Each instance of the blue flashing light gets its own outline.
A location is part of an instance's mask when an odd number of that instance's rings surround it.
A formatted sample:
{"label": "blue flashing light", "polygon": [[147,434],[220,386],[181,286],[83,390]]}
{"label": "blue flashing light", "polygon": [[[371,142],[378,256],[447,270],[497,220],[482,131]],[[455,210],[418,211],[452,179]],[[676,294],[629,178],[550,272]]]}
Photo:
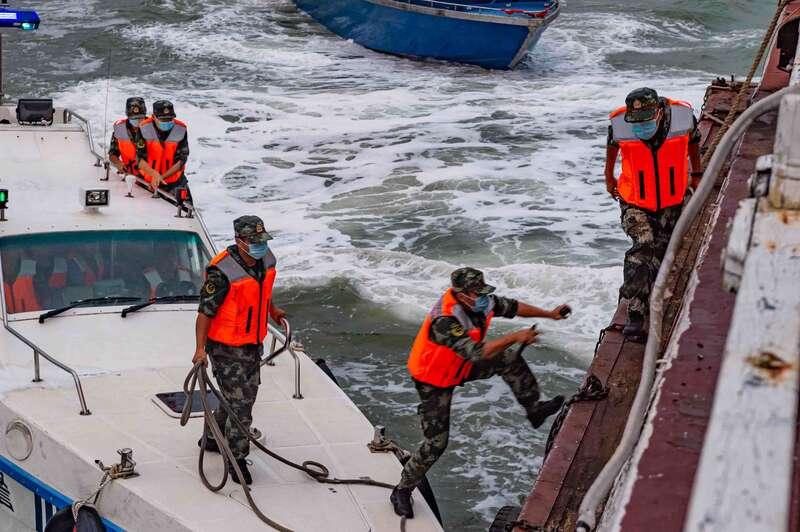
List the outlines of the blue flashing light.
{"label": "blue flashing light", "polygon": [[37,30],[40,24],[40,17],[35,11],[29,10],[5,9],[0,7],[0,29],[5,28],[15,28],[27,31]]}

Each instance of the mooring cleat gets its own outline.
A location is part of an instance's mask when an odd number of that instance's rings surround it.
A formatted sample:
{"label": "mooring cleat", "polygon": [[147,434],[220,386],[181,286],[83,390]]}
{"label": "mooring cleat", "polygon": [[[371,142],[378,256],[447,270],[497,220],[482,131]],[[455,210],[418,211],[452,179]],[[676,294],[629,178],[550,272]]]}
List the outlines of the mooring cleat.
{"label": "mooring cleat", "polygon": [[560,410],[565,400],[564,396],[559,395],[547,401],[539,401],[534,408],[533,412],[529,415],[529,419],[534,428],[539,428],[547,419],[547,418],[556,413]]}
{"label": "mooring cleat", "polygon": [[393,490],[390,496],[390,500],[397,515],[403,517],[410,519],[414,517],[413,508],[413,504],[411,494],[414,488],[401,488],[397,485]]}

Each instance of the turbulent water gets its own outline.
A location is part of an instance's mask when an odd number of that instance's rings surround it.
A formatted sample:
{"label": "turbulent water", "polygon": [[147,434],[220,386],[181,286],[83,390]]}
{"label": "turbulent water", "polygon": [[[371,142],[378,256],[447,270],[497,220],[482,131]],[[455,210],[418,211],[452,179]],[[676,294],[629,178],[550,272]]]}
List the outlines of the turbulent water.
{"label": "turbulent water", "polygon": [[[701,104],[704,87],[713,76],[746,72],[775,4],[775,0],[572,0],[517,72],[496,72],[436,62],[416,62],[373,53],[328,33],[285,0],[219,1],[28,0],[44,18],[37,34],[6,34],[7,91],[12,96],[50,96],[92,119],[98,142],[105,144],[110,122],[121,115],[128,95],[171,99],[190,127],[192,191],[219,243],[229,240],[231,218],[244,213],[260,214],[276,237],[272,245],[279,258],[278,296],[311,354],[326,357],[345,389],[374,423],[382,423],[407,448],[421,437],[415,413],[416,397],[403,364],[421,318],[447,284],[449,272],[460,265],[480,266],[501,293],[547,307],[568,301],[576,310],[569,321],[540,323],[542,343],[526,352],[546,396],[574,391],[591,359],[595,338],[615,307],[626,240],[618,225],[618,208],[604,193],[602,173],[607,114],[635,87],[649,85],[670,96]],[[532,432],[502,381],[494,380],[465,387],[455,395],[451,448],[430,474],[448,530],[485,530],[499,506],[518,503],[528,493],[541,462],[546,431]],[[187,330],[187,361],[191,354],[191,332]],[[501,331],[526,324],[500,323]]]}

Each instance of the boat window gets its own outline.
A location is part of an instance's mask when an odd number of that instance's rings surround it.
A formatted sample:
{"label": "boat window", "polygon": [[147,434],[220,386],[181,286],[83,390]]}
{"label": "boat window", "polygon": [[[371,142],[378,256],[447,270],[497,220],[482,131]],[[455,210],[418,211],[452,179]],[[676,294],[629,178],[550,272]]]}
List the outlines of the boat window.
{"label": "boat window", "polygon": [[197,294],[203,281],[203,268],[211,258],[197,233],[174,231],[84,231],[12,236],[0,239],[0,256],[2,265],[6,306],[9,313],[29,312],[56,308],[81,299],[111,296],[131,296],[146,299],[163,295]]}

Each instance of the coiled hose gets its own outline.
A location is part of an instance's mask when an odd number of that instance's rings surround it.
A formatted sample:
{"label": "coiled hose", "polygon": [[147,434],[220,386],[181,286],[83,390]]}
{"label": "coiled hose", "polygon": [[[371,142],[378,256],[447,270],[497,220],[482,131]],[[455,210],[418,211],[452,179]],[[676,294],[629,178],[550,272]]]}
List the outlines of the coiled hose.
{"label": "coiled hose", "polygon": [[[182,413],[180,421],[181,426],[185,426],[190,417],[195,389],[199,388],[205,421],[199,455],[198,470],[202,482],[211,492],[217,492],[223,488],[228,478],[228,466],[224,470],[223,477],[218,485],[212,484],[205,475],[204,466],[205,445],[210,431],[240,484],[251,508],[258,518],[274,529],[283,532],[293,532],[292,530],[272,520],[261,511],[251,496],[251,490],[244,481],[241,471],[209,404],[207,396],[209,389],[219,401],[219,405],[244,434],[248,434],[249,441],[266,454],[284,464],[305,473],[318,482],[328,484],[369,485],[393,490],[394,485],[373,480],[368,477],[352,479],[331,478],[329,469],[323,464],[315,461],[308,460],[299,464],[291,461],[270,450],[255,439],[234,413],[226,399],[210,380],[204,364],[197,362],[186,377],[183,388],[187,398]],[[401,521],[401,530],[405,529],[405,517]]]}

